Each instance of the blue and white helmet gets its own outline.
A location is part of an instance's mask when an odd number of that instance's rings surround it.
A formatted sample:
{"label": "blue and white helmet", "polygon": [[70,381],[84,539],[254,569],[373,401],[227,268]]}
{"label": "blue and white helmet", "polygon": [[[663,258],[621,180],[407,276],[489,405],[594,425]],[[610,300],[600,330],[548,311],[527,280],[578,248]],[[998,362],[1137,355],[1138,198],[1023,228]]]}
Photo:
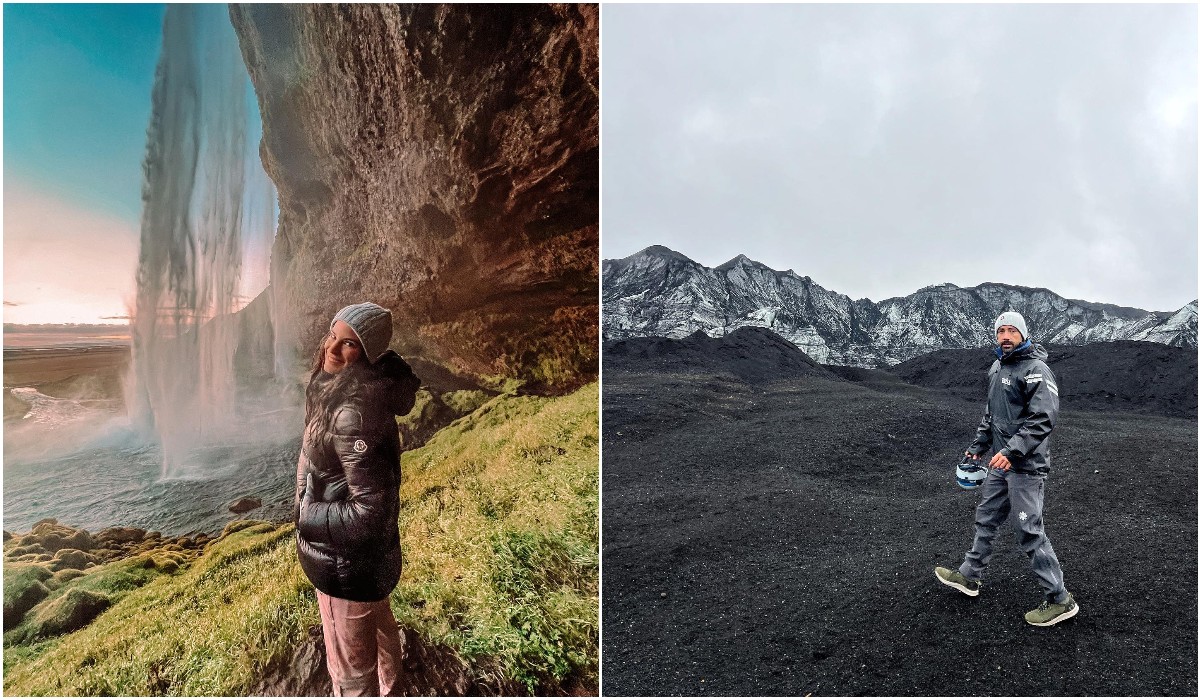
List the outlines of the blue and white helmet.
{"label": "blue and white helmet", "polygon": [[984,480],[987,476],[988,470],[983,461],[977,458],[964,457],[960,464],[956,467],[956,480],[959,487],[966,490],[973,490],[979,488]]}

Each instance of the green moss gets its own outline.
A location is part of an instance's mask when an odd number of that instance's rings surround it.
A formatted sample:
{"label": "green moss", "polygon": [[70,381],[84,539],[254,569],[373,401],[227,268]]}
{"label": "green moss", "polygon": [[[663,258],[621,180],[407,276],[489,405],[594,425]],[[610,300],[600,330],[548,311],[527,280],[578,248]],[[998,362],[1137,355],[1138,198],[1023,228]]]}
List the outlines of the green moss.
{"label": "green moss", "polygon": [[463,416],[471,413],[488,401],[491,397],[488,393],[480,390],[460,390],[441,394],[441,400],[457,414]]}
{"label": "green moss", "polygon": [[16,626],[31,609],[49,595],[50,589],[43,583],[54,574],[46,567],[35,564],[5,564],[3,568],[4,584],[4,599],[3,616],[6,629]]}

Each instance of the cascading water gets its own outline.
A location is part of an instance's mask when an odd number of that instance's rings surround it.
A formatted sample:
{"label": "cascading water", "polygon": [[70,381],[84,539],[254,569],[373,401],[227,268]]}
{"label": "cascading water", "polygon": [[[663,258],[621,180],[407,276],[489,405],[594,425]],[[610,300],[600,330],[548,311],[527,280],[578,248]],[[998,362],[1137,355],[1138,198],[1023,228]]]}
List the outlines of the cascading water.
{"label": "cascading water", "polygon": [[234,33],[223,5],[170,5],[166,10],[162,51],[156,74],[144,164],[143,209],[135,307],[132,314],[133,370],[126,403],[134,428],[161,442],[164,478],[186,476],[205,465],[197,463],[196,448],[213,444],[238,425],[235,397],[234,354],[239,342],[239,323],[233,314],[265,286],[273,224],[274,191],[248,139],[248,79]]}
{"label": "cascading water", "polygon": [[13,395],[30,405],[25,419],[7,422],[4,434],[4,526],[21,532],[47,516],[94,531],[117,524],[176,534],[192,531],[219,532],[230,519],[229,503],[250,495],[262,501],[251,517],[267,519],[289,517],[302,420],[302,401],[289,355],[278,351],[289,346],[275,327],[281,320],[273,286],[266,294],[275,217],[275,194],[254,149],[260,129],[248,78],[225,6],[183,5],[167,7],[144,160],[143,207],[136,297],[132,314],[133,358],[125,389],[124,413],[112,396],[63,399],[18,386]]}

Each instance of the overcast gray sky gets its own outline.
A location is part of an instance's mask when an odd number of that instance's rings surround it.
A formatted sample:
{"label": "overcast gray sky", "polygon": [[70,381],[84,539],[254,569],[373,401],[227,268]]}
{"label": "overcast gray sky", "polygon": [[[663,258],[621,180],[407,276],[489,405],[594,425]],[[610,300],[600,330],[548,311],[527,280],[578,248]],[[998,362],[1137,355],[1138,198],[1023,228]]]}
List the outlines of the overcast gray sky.
{"label": "overcast gray sky", "polygon": [[652,244],[663,244],[711,267],[742,253],[778,269],[792,269],[831,290],[877,301],[945,281],[968,287],[988,281],[1048,288],[1064,296],[1164,311],[1176,309],[1197,297],[1197,9],[1196,5],[920,6],[888,5],[605,5],[602,9],[602,255],[621,258]]}

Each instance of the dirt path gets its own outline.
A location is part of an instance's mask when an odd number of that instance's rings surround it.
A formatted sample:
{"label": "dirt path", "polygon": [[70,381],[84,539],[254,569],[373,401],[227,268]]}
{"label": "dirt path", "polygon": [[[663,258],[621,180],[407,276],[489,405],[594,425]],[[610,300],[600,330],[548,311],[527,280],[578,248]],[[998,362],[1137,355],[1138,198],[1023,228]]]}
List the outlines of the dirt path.
{"label": "dirt path", "polygon": [[800,378],[769,385],[750,385],[729,377],[636,372],[604,367],[604,512],[603,691],[610,695],[703,694],[754,695],[1194,695],[1197,690],[1197,431],[1194,419],[1064,411],[1054,437],[1053,468],[1047,487],[1046,526],[1083,613],[1050,630],[1028,626],[1022,616],[1040,600],[1040,590],[1008,527],[1003,530],[982,596],[971,600],[939,585],[931,574],[935,564],[957,565],[970,542],[976,493],[960,491],[952,482],[952,465],[973,434],[981,404],[909,385]]}

